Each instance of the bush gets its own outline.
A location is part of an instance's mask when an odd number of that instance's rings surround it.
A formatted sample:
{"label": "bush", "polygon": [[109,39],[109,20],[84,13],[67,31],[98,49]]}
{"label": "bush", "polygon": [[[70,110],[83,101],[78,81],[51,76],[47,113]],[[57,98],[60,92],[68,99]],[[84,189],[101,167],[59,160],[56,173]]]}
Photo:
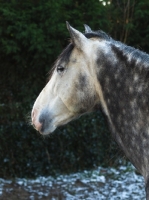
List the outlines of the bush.
{"label": "bush", "polygon": [[1,142],[0,149],[0,157],[1,161],[0,166],[0,176],[5,178],[12,177],[32,177],[42,175],[53,175],[56,173],[67,173],[74,172],[80,170],[92,168],[100,165],[105,166],[109,165],[115,161],[110,159],[116,152],[116,147],[112,146],[111,139],[110,135],[106,127],[104,118],[101,113],[97,113],[90,116],[83,117],[76,122],[71,123],[65,127],[59,128],[56,132],[45,138],[41,136],[35,131],[31,127],[24,123],[12,123],[6,126],[1,126],[0,133],[0,138]]}

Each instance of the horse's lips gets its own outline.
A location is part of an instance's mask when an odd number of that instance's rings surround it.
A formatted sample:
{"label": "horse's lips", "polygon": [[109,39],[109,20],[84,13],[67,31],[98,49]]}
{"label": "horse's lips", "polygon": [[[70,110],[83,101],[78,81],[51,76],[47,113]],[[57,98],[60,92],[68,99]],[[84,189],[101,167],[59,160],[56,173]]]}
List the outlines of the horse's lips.
{"label": "horse's lips", "polygon": [[41,130],[38,132],[42,135],[48,135],[55,131],[55,129],[58,127],[53,126],[49,126],[48,129],[42,130]]}
{"label": "horse's lips", "polygon": [[76,118],[77,117],[73,117],[70,119],[66,119],[61,121],[57,121],[54,117],[52,120],[50,120],[49,126],[42,130],[42,129],[39,131],[41,135],[48,135],[54,132],[57,128],[66,124],[70,121]]}

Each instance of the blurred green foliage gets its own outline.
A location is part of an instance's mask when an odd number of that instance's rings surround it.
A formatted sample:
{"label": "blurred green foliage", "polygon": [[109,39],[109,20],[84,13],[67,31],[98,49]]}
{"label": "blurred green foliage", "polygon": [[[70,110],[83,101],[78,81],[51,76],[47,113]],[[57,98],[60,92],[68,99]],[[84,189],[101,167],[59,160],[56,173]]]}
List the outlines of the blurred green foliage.
{"label": "blurred green foliage", "polygon": [[115,162],[112,158],[117,152],[117,147],[111,138],[104,117],[100,111],[96,113],[82,118],[64,127],[60,128],[53,134],[45,138],[42,137],[27,123],[33,103],[39,93],[46,83],[50,69],[59,54],[68,43],[69,34],[66,28],[65,21],[69,21],[71,25],[84,32],[83,24],[88,24],[93,30],[102,29],[108,33],[116,39],[120,40],[136,47],[140,47],[149,53],[149,47],[147,41],[149,41],[149,4],[148,0],[114,1],[107,1],[106,7],[102,1],[88,0],[85,1],[61,0],[56,1],[52,0],[28,0],[24,1],[12,0],[0,0],[0,98],[0,177],[10,177],[12,176],[27,177],[53,174],[58,172],[63,173],[90,168],[100,165],[110,165]]}

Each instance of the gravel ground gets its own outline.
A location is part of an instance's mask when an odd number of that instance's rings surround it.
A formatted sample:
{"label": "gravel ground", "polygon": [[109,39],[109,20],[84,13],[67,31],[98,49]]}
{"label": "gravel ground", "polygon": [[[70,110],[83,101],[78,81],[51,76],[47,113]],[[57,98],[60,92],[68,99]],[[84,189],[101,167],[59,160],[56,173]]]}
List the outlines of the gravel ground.
{"label": "gravel ground", "polygon": [[47,200],[81,200],[79,199],[88,200],[145,200],[144,180],[143,180],[142,176],[136,174],[134,168],[131,166],[127,167],[123,166],[117,169],[109,168],[103,168],[99,167],[95,170],[85,171],[77,173],[66,175],[60,175],[54,178],[50,176],[48,177],[39,177],[35,179],[21,179],[17,178],[14,180],[8,180],[0,179],[0,200],[34,200],[38,199]]}

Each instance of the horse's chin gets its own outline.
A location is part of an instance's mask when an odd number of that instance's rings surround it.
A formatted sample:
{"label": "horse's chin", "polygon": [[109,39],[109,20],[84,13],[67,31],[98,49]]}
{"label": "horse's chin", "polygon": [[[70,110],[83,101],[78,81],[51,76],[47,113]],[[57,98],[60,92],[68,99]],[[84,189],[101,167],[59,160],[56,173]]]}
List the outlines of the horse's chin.
{"label": "horse's chin", "polygon": [[56,130],[57,127],[53,126],[49,127],[48,128],[44,130],[40,130],[39,133],[44,136],[48,135],[52,133]]}

